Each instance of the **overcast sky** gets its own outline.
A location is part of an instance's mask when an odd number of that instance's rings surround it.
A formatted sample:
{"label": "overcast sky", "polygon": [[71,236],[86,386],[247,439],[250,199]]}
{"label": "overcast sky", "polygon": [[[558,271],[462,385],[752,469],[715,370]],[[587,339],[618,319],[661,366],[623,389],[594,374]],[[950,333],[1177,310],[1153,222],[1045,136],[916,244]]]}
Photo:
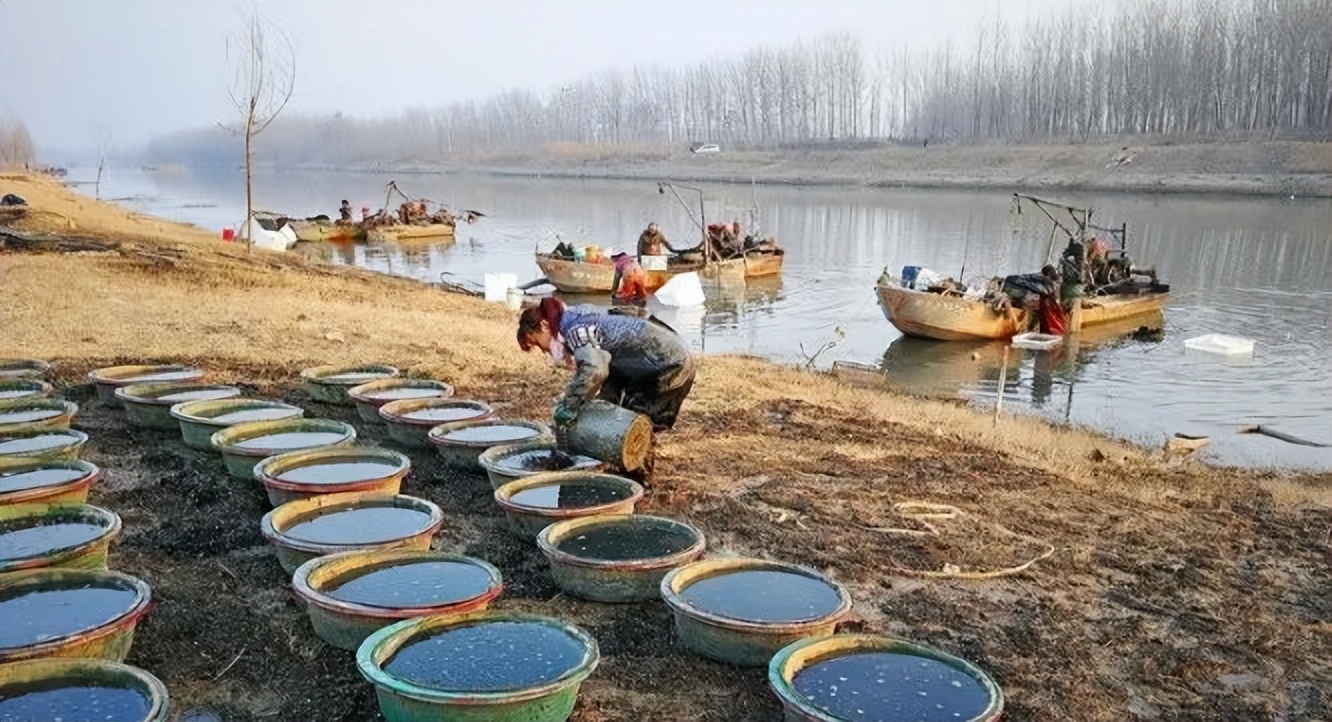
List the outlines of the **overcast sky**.
{"label": "overcast sky", "polygon": [[40,148],[93,147],[105,141],[120,147],[136,145],[166,131],[234,120],[227,94],[226,36],[235,32],[244,13],[253,8],[292,34],[296,45],[298,78],[289,112],[341,112],[373,116],[408,107],[431,107],[517,87],[543,91],[604,69],[655,65],[679,67],[712,57],[738,55],[755,46],[778,46],[838,31],[857,33],[869,49],[937,43],[950,36],[968,41],[977,22],[1001,15],[1009,23],[1060,9],[1077,0],[1006,0],[859,2],[726,2],[626,0],[594,2],[412,2],[382,1],[298,2],[142,1],[0,0],[0,113],[24,119]]}

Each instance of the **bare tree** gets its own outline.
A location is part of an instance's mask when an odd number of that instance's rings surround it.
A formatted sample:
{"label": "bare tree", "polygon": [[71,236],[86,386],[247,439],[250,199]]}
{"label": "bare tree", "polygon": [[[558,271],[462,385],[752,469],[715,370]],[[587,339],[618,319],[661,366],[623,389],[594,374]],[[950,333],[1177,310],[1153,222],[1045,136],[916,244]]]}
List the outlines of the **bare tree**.
{"label": "bare tree", "polygon": [[22,120],[0,117],[0,168],[11,166],[21,166],[31,163],[34,159],[34,150],[32,141],[27,127]]}
{"label": "bare tree", "polygon": [[295,79],[295,55],[290,36],[254,12],[244,19],[241,31],[227,41],[227,61],[233,65],[233,79],[228,89],[229,97],[243,120],[243,125],[231,131],[244,137],[246,196],[246,218],[243,227],[247,248],[252,245],[250,229],[253,211],[252,188],[253,139],[268,127],[284,108],[293,94]]}

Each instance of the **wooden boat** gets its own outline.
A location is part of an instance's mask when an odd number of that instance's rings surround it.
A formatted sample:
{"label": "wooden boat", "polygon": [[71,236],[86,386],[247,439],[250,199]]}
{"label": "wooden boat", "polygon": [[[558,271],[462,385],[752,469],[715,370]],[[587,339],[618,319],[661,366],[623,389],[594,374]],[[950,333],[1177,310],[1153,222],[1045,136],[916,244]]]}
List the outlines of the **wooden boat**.
{"label": "wooden boat", "polygon": [[335,222],[324,220],[292,220],[291,225],[299,241],[312,242],[347,242],[362,241],[366,239],[366,230],[361,224]]}
{"label": "wooden boat", "polygon": [[437,241],[444,238],[452,238],[455,234],[455,224],[447,223],[432,223],[427,225],[404,224],[396,224],[371,228],[367,230],[366,235],[367,240],[372,243],[412,241]]}
{"label": "wooden boat", "polygon": [[[775,252],[753,253],[746,256],[706,264],[701,261],[672,262],[666,270],[645,270],[645,287],[650,294],[659,289],[673,276],[693,271],[710,280],[741,283],[748,279],[774,276],[780,274],[784,261],[784,252],[779,248]],[[536,262],[549,282],[562,292],[579,294],[610,293],[614,281],[614,266],[608,262],[579,262],[545,253],[536,253]]]}

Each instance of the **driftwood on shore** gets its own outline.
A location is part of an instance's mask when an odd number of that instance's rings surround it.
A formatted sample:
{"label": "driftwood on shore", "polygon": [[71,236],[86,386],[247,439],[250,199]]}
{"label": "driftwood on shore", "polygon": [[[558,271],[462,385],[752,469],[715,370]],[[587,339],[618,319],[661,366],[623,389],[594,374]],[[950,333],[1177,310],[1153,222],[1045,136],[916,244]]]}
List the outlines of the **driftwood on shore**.
{"label": "driftwood on shore", "polygon": [[1260,425],[1241,430],[1240,433],[1247,434],[1259,434],[1264,435],[1293,444],[1318,448],[1328,448],[1330,445],[1326,443],[1316,442],[1298,437]]}
{"label": "driftwood on shore", "polygon": [[0,249],[36,252],[75,252],[88,251],[103,252],[116,250],[119,244],[103,239],[81,236],[38,234],[27,234],[8,228],[0,228]]}

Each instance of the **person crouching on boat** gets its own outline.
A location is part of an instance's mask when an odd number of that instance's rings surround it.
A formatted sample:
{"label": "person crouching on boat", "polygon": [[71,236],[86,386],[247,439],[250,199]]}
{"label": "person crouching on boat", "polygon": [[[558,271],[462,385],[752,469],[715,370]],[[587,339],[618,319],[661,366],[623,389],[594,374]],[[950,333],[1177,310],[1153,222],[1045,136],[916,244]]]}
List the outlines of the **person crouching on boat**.
{"label": "person crouching on boat", "polygon": [[655,222],[651,222],[638,238],[637,253],[640,260],[644,256],[656,256],[663,255],[663,249],[672,253],[677,252],[669,243]]}
{"label": "person crouching on boat", "polygon": [[1044,279],[1039,297],[1038,313],[1041,333],[1062,336],[1066,330],[1066,317],[1059,298],[1061,284],[1059,274],[1053,265],[1045,265],[1040,273]]}
{"label": "person crouching on boat", "polygon": [[615,270],[611,292],[613,303],[640,308],[645,307],[649,295],[646,286],[646,274],[634,257],[624,252],[620,252],[611,257]]}
{"label": "person crouching on boat", "polygon": [[684,340],[665,324],[653,318],[646,319],[614,314],[590,305],[567,307],[558,299],[546,298],[522,312],[517,329],[517,341],[523,352],[536,348],[548,354],[555,364],[574,368],[574,374],[554,409],[553,419],[556,426],[563,428],[573,423],[587,401],[599,398],[649,417],[657,431],[672,428],[682,405],[692,387],[695,374],[694,360]]}

